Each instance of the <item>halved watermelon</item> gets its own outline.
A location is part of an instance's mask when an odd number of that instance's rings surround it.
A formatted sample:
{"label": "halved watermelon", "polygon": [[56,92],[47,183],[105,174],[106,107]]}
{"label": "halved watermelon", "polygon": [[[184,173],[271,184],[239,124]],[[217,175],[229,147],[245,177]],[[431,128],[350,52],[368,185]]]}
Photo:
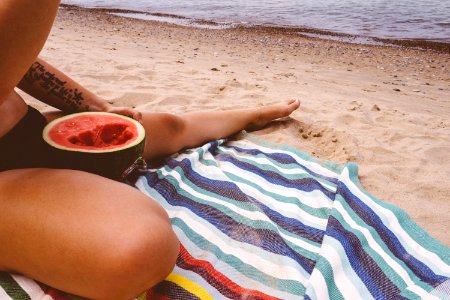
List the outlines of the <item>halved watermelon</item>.
{"label": "halved watermelon", "polygon": [[120,180],[123,172],[142,156],[145,143],[145,131],[142,125],[135,120],[124,116],[110,113],[100,112],[85,112],[65,116],[57,119],[51,122],[44,128],[43,135],[43,139],[51,146],[55,149],[55,159],[61,162],[60,167],[81,170],[101,175],[113,179]]}

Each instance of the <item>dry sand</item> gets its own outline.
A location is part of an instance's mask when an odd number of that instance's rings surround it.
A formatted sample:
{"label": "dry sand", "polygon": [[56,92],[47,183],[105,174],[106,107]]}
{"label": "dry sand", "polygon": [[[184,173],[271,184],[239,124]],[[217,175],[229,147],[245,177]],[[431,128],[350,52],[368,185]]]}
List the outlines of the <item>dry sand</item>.
{"label": "dry sand", "polygon": [[[50,37],[41,56],[98,94],[118,105],[135,106],[143,110],[178,113],[199,110],[215,110],[258,106],[290,98],[301,98],[302,106],[288,121],[278,122],[256,133],[262,138],[276,143],[289,145],[320,158],[339,162],[356,161],[360,167],[360,180],[367,190],[378,198],[401,207],[430,234],[444,244],[450,247],[450,82],[450,54],[419,50],[359,45],[305,38],[294,34],[256,29],[213,30],[189,28],[154,22],[125,19],[83,9],[63,8],[60,12]],[[45,106],[27,98],[39,109],[46,110]]]}

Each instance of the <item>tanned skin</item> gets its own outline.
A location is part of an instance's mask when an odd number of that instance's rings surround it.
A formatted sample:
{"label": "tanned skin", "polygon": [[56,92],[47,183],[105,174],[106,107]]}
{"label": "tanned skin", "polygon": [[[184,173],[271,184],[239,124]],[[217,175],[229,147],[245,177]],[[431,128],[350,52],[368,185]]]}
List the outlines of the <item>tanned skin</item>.
{"label": "tanned skin", "polygon": [[60,1],[50,0],[41,0],[37,1],[27,0],[2,0],[0,6],[0,30],[1,28],[0,41],[1,48],[0,57],[0,101],[8,96],[29,68],[40,52],[47,38],[55,17]]}
{"label": "tanned skin", "polygon": [[[56,76],[56,71],[49,65],[38,59],[32,65],[19,83],[17,87],[37,99],[46,98],[48,103],[62,111],[69,112],[88,111],[92,108],[88,105],[83,105],[86,96],[76,88],[74,89],[68,88],[67,83],[70,79],[68,78],[62,78],[63,76]],[[103,109],[99,106],[99,110]]]}
{"label": "tanned skin", "polygon": [[[171,227],[168,215],[157,202],[129,186],[95,175],[72,170],[34,169],[0,171],[0,270],[19,273],[66,292],[92,299],[130,299],[164,279],[173,270],[179,249],[179,242]],[[106,111],[130,116],[141,121],[147,134],[144,156],[148,161],[172,154],[184,148],[198,146],[210,140],[226,137],[243,129],[252,130],[263,127],[274,119],[288,116],[300,106],[298,101],[288,101],[266,107],[226,111],[196,112],[179,116],[161,113],[141,112],[131,108],[113,106],[37,56],[44,44],[58,9],[59,1],[45,0],[2,0],[0,4],[0,98],[0,138],[6,134],[27,114],[28,106],[14,89],[18,88],[39,100],[58,109],[55,113],[47,115],[48,119],[71,112],[90,111]]]}

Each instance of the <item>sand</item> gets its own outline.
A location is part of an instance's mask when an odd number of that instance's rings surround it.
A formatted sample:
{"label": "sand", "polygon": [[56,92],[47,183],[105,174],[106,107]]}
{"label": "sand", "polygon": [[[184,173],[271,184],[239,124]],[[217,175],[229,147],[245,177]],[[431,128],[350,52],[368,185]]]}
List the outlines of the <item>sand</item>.
{"label": "sand", "polygon": [[[142,110],[180,114],[189,111],[227,109],[258,106],[292,98],[299,98],[303,105],[289,120],[279,121],[255,133],[263,139],[280,144],[289,145],[319,158],[340,162],[358,162],[360,179],[366,190],[378,198],[401,207],[432,236],[444,244],[450,246],[450,97],[450,54],[421,50],[351,44],[301,37],[295,34],[272,30],[243,29],[213,30],[183,27],[163,23],[126,19],[109,15],[104,12],[63,7],[59,13],[57,20],[41,56],[99,95],[118,105],[134,106]],[[49,108],[28,97],[27,101],[44,111]]]}

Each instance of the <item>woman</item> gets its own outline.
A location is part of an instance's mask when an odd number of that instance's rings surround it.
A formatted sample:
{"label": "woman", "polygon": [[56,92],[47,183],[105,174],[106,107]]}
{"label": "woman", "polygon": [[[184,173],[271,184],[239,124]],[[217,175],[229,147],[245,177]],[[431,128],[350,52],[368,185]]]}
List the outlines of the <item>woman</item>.
{"label": "woman", "polygon": [[298,101],[289,101],[276,105],[255,109],[191,113],[179,116],[169,114],[141,112],[128,108],[113,106],[89,91],[37,56],[44,44],[54,20],[59,4],[57,0],[3,0],[0,6],[0,136],[1,161],[0,172],[0,270],[22,274],[64,291],[88,298],[103,299],[129,299],[163,280],[173,269],[178,253],[179,245],[166,213],[159,204],[131,187],[99,176],[78,171],[53,169],[54,163],[47,155],[46,146],[41,137],[41,131],[50,117],[46,118],[34,109],[26,105],[23,99],[14,91],[16,87],[65,113],[84,111],[104,111],[128,115],[141,121],[147,132],[144,159],[151,160],[172,154],[184,148],[197,146],[211,140],[228,136],[243,129],[251,130],[261,128],[274,119],[287,116],[300,106]]}

